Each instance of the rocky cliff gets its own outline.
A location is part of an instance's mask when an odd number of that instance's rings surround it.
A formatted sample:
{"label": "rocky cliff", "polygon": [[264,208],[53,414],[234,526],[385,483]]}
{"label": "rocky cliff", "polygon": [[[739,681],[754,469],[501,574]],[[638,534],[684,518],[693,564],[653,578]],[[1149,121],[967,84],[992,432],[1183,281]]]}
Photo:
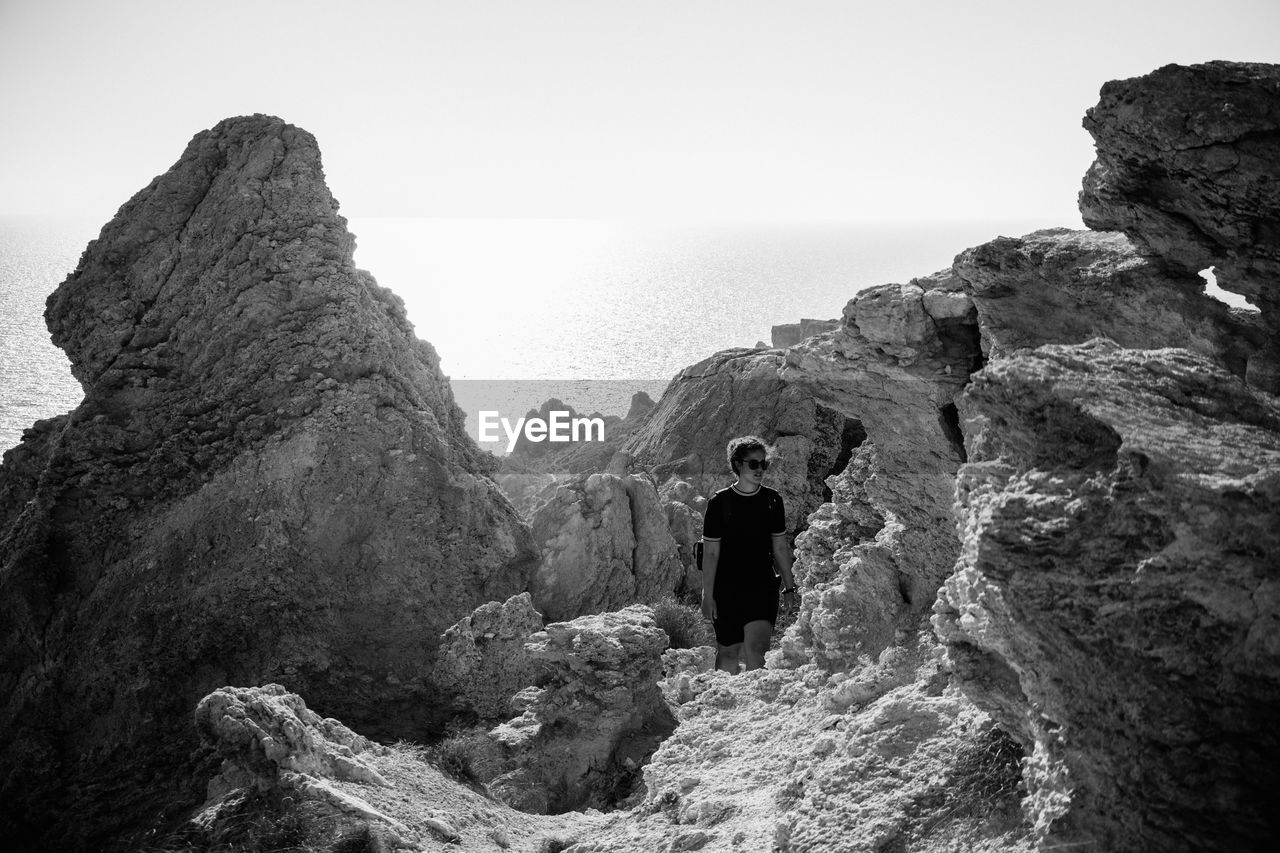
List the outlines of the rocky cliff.
{"label": "rocky cliff", "polygon": [[972,455],[957,481],[964,549],[958,571],[948,579],[937,606],[936,624],[968,692],[1032,748],[1040,819],[1055,818],[1057,839],[1127,850],[1139,842],[1152,849],[1257,849],[1275,828],[1266,825],[1280,747],[1276,724],[1280,690],[1280,570],[1280,401],[1250,390],[1212,361],[1179,349],[1127,350],[1102,339],[1076,346],[1046,346],[988,367],[966,392],[961,405]]}
{"label": "rocky cliff", "polygon": [[1243,294],[1267,314],[1280,306],[1274,283],[1280,276],[1280,235],[1274,227],[1280,216],[1280,189],[1273,177],[1280,171],[1280,80],[1273,65],[1221,61],[1191,66],[1169,65],[1140,78],[1109,82],[1102,87],[1099,103],[1087,112],[1084,124],[1097,143],[1097,158],[1085,177],[1079,204],[1087,225],[1094,229],[1123,231],[1167,269],[1193,274],[1213,265],[1223,288]]}
{"label": "rocky cliff", "polygon": [[954,400],[983,359],[974,302],[949,273],[868,289],[847,304],[840,330],[810,339],[788,351],[783,378],[814,397],[821,404],[861,423],[868,436],[851,465],[858,480],[833,489],[834,505],[819,509],[814,518],[857,519],[858,540],[826,538],[850,531],[840,522],[800,545],[796,571],[808,580],[795,630],[784,643],[792,665],[809,660],[839,672],[914,633],[955,560],[958,547],[950,525],[954,475],[965,454]]}
{"label": "rocky cliff", "polygon": [[1084,180],[1079,209],[1091,229],[1124,231],[1144,253],[1168,270],[1188,275],[1212,267],[1222,288],[1245,296],[1260,310],[1269,335],[1269,344],[1250,358],[1247,368],[1250,385],[1280,394],[1280,293],[1275,286],[1280,276],[1280,185],[1274,177],[1280,173],[1280,79],[1274,66],[1220,61],[1191,66],[1170,65],[1135,80],[1113,81],[1103,87],[1099,103],[1087,112],[1084,124],[1097,142],[1098,156]]}
{"label": "rocky cliff", "polygon": [[[765,669],[735,677],[708,670],[705,653],[667,652],[661,692],[652,691],[663,641],[638,609],[553,626],[519,652],[547,665],[539,689],[516,693],[516,719],[487,742],[499,794],[531,811],[612,803],[576,786],[589,775],[620,797],[635,770],[622,759],[629,736],[660,732],[631,712],[667,702],[679,724],[642,770],[647,792],[626,811],[524,816],[435,775],[318,718],[279,688],[214,691],[198,718],[207,742],[230,762],[218,779],[255,779],[304,794],[285,814],[360,821],[369,844],[587,852],[712,850],[849,851],[1270,849],[1278,827],[1272,804],[1279,690],[1280,411],[1267,367],[1277,341],[1273,297],[1276,84],[1280,68],[1214,63],[1108,84],[1088,120],[1099,146],[1080,204],[1095,232],[1054,229],[974,246],[939,273],[863,291],[847,304],[840,326],[783,352],[730,350],[685,371],[635,434],[632,462],[659,470],[662,495],[689,509],[702,480],[719,466],[727,423],[788,440],[786,457],[806,464],[776,472],[801,504],[818,506],[797,544],[803,610]],[[466,692],[466,659],[496,685],[520,680],[489,641],[513,645],[535,618],[521,598],[466,619],[448,635],[450,682],[465,701],[496,714],[503,701],[489,686]],[[22,473],[0,491],[13,542],[29,542],[37,506],[75,420],[38,428],[3,470]],[[1210,263],[1261,311],[1229,310],[1202,293],[1197,273]],[[28,556],[6,564],[5,578],[36,578]],[[63,487],[69,502],[92,494],[93,477]],[[141,627],[111,611],[136,650]],[[835,440],[852,423],[865,430],[866,442]],[[76,599],[75,573],[64,572],[59,591]],[[146,780],[127,777],[118,790],[146,791]],[[51,537],[46,551],[63,555],[67,539]],[[42,676],[25,663],[20,689]],[[204,550],[180,566],[199,572]],[[133,526],[144,545],[157,527]],[[301,669],[310,690],[327,684]],[[73,524],[66,512],[42,523]]]}
{"label": "rocky cliff", "polygon": [[1197,274],[1167,268],[1158,259],[1144,256],[1134,242],[1121,233],[1048,228],[1019,238],[1002,237],[960,253],[955,260],[948,285],[972,296],[987,358],[999,358],[1047,343],[1081,343],[1093,337],[1106,337],[1128,348],[1179,346],[1210,356],[1243,378],[1250,360],[1264,347],[1269,334],[1258,313],[1232,309],[1216,299],[1204,298],[1205,281]]}
{"label": "rocky cliff", "polygon": [[[1085,123],[1098,142],[1098,159],[1086,177],[1080,204],[1089,224],[1121,227],[1160,275],[1126,303],[1142,305],[1162,298],[1172,313],[1154,311],[1145,333],[1112,307],[1111,339],[1020,351],[990,364],[967,389],[960,404],[970,460],[956,480],[963,554],[939,598],[935,622],[966,692],[1027,744],[1028,810],[1046,843],[1106,849],[1270,849],[1277,829],[1271,794],[1276,785],[1277,703],[1280,698],[1280,561],[1280,409],[1265,364],[1276,344],[1274,280],[1277,165],[1280,161],[1280,67],[1212,62],[1107,84]],[[1245,294],[1261,308],[1260,317],[1223,312],[1183,283],[1212,263],[1225,287]],[[1132,280],[1128,271],[1108,277],[1122,294]]]}
{"label": "rocky cliff", "polygon": [[480,603],[523,591],[538,557],[531,535],[488,477],[489,467],[468,438],[433,348],[415,337],[400,300],[351,263],[354,243],[325,184],[313,137],[273,117],[232,118],[195,137],[177,163],[123,206],[48,302],[47,323],[85,389],[85,401],[71,414],[37,425],[0,468],[0,833],[67,850],[98,848],[172,807],[199,800],[202,784],[170,784],[196,747],[188,722],[195,700],[221,685],[278,682],[370,734],[421,735],[438,711],[428,678],[441,632]]}

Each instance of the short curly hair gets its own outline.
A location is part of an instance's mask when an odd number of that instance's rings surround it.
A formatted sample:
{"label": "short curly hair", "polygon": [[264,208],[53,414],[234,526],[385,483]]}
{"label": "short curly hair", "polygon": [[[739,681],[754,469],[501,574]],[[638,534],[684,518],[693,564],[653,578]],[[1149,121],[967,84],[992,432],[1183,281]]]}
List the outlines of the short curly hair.
{"label": "short curly hair", "polygon": [[771,452],[769,446],[760,438],[754,435],[746,435],[731,439],[728,443],[726,451],[726,457],[732,472],[736,475],[738,471],[738,467],[748,454],[757,450],[764,451],[767,459]]}

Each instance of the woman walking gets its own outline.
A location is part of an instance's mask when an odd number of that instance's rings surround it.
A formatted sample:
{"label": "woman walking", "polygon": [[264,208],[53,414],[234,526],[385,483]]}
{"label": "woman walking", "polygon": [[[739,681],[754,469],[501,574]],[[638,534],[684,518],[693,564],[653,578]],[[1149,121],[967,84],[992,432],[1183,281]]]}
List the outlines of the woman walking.
{"label": "woman walking", "polygon": [[748,670],[762,668],[779,612],[779,579],[774,570],[775,565],[781,576],[783,604],[788,610],[796,604],[796,591],[782,499],[779,493],[761,483],[769,466],[767,445],[756,436],[741,436],[728,442],[726,456],[736,479],[732,485],[717,492],[708,503],[704,521],[702,613],[713,622],[717,643],[716,668],[736,674],[742,661]]}

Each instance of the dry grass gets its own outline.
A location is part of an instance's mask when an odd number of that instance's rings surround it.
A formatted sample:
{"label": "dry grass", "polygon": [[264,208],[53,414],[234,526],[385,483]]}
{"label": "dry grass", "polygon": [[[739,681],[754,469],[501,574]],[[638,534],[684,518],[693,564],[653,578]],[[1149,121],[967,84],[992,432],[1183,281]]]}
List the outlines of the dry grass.
{"label": "dry grass", "polygon": [[990,811],[1011,798],[1020,798],[1022,781],[1020,762],[1023,756],[1023,749],[1013,738],[993,724],[976,741],[970,749],[963,753],[956,765],[953,781],[956,786],[969,792],[976,811]]}
{"label": "dry grass", "polygon": [[695,648],[708,645],[714,645],[715,639],[710,625],[699,608],[683,603],[669,596],[653,605],[654,619],[658,626],[667,634],[671,648]]}
{"label": "dry grass", "polygon": [[501,749],[488,736],[488,726],[472,726],[454,731],[435,743],[427,746],[421,746],[404,742],[397,744],[395,748],[407,752],[413,758],[431,765],[453,780],[465,785],[478,793],[488,796],[485,786],[502,771]]}
{"label": "dry grass", "polygon": [[917,832],[923,835],[944,821],[968,818],[983,818],[1008,813],[1015,821],[1019,819],[1021,798],[1024,793],[1021,771],[1022,748],[1011,736],[994,725],[990,725],[957,756],[950,780],[936,809],[921,822]]}

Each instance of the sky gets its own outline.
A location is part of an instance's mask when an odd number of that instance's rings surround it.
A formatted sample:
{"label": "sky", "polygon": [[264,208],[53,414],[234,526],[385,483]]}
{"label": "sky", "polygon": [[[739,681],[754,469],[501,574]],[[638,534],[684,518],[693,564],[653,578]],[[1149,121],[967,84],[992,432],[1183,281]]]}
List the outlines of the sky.
{"label": "sky", "polygon": [[1004,2],[868,2],[653,0],[363,0],[220,0],[216,3],[181,0],[0,0],[0,214],[71,215],[101,221],[176,160],[192,135],[227,116],[263,112],[277,115],[317,136],[331,189],[348,217],[537,218],[810,221],[888,221],[1036,219],[1079,227],[1076,196],[1094,150],[1080,120],[1106,80],[1142,75],[1162,65],[1222,59],[1280,62],[1280,4],[1276,0]]}

